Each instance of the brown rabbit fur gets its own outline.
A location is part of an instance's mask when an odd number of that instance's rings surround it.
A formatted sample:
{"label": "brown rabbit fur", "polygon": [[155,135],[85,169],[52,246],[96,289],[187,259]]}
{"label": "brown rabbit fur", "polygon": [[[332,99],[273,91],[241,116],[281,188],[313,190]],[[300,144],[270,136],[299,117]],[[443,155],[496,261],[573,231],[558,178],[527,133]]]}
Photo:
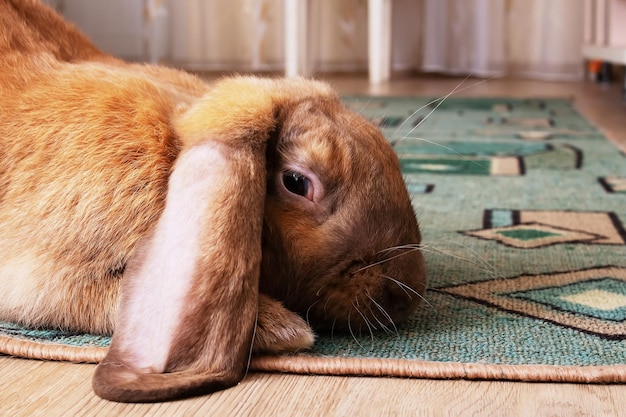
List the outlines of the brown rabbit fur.
{"label": "brown rabbit fur", "polygon": [[129,64],[102,53],[69,24],[36,0],[0,0],[0,294],[0,318],[25,324],[113,335],[110,351],[96,370],[93,385],[98,396],[119,401],[157,401],[207,392],[233,385],[243,377],[250,351],[278,352],[305,349],[313,345],[313,332],[302,316],[315,328],[362,330],[393,326],[414,311],[425,288],[425,265],[419,249],[420,232],[393,150],[374,126],[345,108],[327,84],[302,79],[282,80],[236,77],[208,84],[189,74],[164,67]]}

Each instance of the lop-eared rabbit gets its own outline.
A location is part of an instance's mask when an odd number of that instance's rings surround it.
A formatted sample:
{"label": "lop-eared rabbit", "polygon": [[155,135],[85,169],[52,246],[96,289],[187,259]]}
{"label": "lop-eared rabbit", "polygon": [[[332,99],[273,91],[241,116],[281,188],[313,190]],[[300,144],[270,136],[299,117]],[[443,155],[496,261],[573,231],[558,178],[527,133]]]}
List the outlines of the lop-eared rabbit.
{"label": "lop-eared rabbit", "polygon": [[163,67],[126,63],[104,53],[49,8],[35,0],[0,0],[0,319],[33,326],[112,335],[111,347],[92,378],[94,391],[105,399],[128,402],[160,401],[211,392],[234,385],[243,378],[251,352],[279,353],[311,348],[314,331],[368,331],[369,325],[392,328],[416,310],[426,282],[419,227],[393,149],[374,125],[344,107],[329,85],[314,80],[231,77],[209,84],[188,73]]}

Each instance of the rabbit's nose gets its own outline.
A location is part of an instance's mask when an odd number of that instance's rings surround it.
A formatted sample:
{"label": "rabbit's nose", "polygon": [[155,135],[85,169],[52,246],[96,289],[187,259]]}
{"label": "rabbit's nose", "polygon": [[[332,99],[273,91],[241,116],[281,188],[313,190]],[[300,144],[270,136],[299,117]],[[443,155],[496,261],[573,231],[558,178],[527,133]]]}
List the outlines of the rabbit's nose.
{"label": "rabbit's nose", "polygon": [[414,288],[398,280],[392,280],[385,286],[384,299],[379,303],[384,306],[386,311],[396,324],[405,320],[420,306],[423,299],[423,288]]}

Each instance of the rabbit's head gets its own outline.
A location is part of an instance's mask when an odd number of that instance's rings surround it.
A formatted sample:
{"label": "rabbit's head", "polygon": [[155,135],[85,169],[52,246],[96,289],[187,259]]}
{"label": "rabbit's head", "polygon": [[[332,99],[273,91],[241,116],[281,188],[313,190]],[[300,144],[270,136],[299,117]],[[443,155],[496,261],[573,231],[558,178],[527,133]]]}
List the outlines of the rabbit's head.
{"label": "rabbit's head", "polygon": [[406,318],[418,306],[426,285],[425,265],[419,245],[421,241],[420,230],[401,174],[397,156],[378,128],[362,117],[346,109],[336,96],[309,97],[280,108],[278,129],[270,139],[267,151],[268,176],[263,235],[263,255],[260,285],[261,291],[283,301],[288,308],[301,314],[316,330],[331,329],[361,330],[391,328]]}

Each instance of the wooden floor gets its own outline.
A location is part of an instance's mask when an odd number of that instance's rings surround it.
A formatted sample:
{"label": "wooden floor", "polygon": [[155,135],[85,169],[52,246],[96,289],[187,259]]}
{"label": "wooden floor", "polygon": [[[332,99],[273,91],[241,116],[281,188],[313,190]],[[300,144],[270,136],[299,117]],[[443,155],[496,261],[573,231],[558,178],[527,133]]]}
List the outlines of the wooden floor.
{"label": "wooden floor", "polygon": [[[251,374],[238,386],[223,392],[188,400],[170,403],[129,405],[106,402],[96,397],[90,389],[93,366],[34,361],[0,357],[0,416],[94,416],[98,415],[123,416],[366,416],[397,416],[422,415],[445,416],[467,415],[494,416],[616,416],[626,414],[626,385],[531,384],[527,383],[413,380],[383,378],[356,378],[261,374]],[[573,97],[576,107],[626,151],[626,110],[619,87],[605,87],[590,83],[555,83],[507,80],[492,80],[476,85],[479,80],[466,80],[459,95],[468,96]],[[443,96],[453,90],[461,80],[445,78],[403,78],[375,88],[370,87],[364,77],[333,77],[328,80],[343,93]]]}

